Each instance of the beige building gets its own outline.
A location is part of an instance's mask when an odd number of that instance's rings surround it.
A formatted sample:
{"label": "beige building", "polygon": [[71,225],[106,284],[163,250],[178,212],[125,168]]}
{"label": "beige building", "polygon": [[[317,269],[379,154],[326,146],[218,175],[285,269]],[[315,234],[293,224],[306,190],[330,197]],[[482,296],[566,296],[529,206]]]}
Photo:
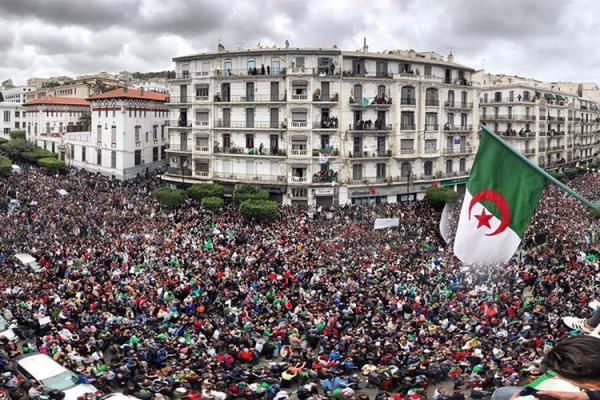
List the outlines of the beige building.
{"label": "beige building", "polygon": [[477,145],[477,129],[479,122],[478,90],[471,84],[472,69],[454,62],[452,55],[445,58],[435,53],[421,53],[412,51],[369,52],[366,43],[361,51],[345,51],[335,48],[265,48],[228,51],[220,47],[219,51],[174,58],[177,77],[171,81],[169,170],[164,179],[174,182],[220,182],[230,192],[236,183],[251,183],[268,188],[272,195],[287,204],[379,203],[403,201],[420,197],[431,185],[446,185],[460,189],[464,187]]}
{"label": "beige building", "polygon": [[568,83],[548,83],[537,80],[507,75],[494,75],[479,70],[472,78],[481,84],[480,105],[480,118],[482,122],[504,138],[531,160],[540,166],[550,170],[568,166],[583,165],[597,157],[600,149],[600,113],[597,102],[593,98],[584,96],[583,85]]}

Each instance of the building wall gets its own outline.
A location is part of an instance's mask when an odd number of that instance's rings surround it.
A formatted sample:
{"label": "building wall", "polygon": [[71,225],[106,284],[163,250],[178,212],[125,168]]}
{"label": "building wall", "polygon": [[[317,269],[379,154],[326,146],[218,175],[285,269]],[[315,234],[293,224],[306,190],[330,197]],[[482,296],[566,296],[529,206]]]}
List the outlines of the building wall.
{"label": "building wall", "polygon": [[24,129],[26,114],[25,108],[19,103],[2,102],[0,105],[0,137],[6,139],[10,139],[9,133],[13,130],[19,130]]}

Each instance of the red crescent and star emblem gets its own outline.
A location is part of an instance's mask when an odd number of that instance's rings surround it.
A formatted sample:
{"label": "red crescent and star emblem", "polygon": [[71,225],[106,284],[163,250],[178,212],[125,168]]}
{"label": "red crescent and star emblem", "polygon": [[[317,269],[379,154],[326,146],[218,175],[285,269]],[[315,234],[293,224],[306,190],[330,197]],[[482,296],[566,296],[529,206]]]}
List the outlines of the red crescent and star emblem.
{"label": "red crescent and star emblem", "polygon": [[[488,201],[494,204],[501,214],[501,220],[500,224],[495,231],[486,234],[486,236],[494,236],[499,234],[506,230],[510,222],[510,209],[504,197],[499,193],[491,189],[483,189],[475,194],[472,198],[469,205],[469,220],[471,220],[471,212],[475,204],[482,201]],[[490,220],[494,217],[493,214],[487,214],[485,208],[482,208],[481,213],[474,216],[478,221],[477,229],[484,227],[491,229]]]}

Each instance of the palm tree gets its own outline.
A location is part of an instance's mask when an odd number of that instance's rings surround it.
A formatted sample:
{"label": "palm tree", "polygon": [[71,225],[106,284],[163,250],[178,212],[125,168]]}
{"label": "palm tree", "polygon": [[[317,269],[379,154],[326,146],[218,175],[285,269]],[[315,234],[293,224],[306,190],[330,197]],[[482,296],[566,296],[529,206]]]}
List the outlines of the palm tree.
{"label": "palm tree", "polygon": [[79,118],[78,123],[82,128],[85,131],[89,130],[91,126],[91,113],[90,111],[86,111],[82,113],[82,114]]}

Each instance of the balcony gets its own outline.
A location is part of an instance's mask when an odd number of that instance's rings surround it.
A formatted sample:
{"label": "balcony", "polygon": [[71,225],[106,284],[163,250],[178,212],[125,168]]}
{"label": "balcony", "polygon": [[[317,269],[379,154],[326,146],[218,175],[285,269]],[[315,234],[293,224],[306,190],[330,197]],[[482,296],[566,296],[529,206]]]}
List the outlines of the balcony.
{"label": "balcony", "polygon": [[194,102],[194,97],[192,96],[172,96],[167,103],[167,105],[177,106],[184,105],[189,105]]}
{"label": "balcony", "polygon": [[292,155],[290,156],[300,156],[304,157],[308,156],[308,149],[304,148],[306,149],[292,149],[290,154]]}
{"label": "balcony", "polygon": [[401,105],[409,105],[413,106],[416,105],[416,98],[410,97],[402,97],[401,100]]}
{"label": "balcony", "polygon": [[255,183],[274,184],[281,184],[281,185],[286,183],[286,177],[278,175],[269,175],[249,174],[237,173],[217,172],[213,172],[213,178],[231,181],[251,182]]}
{"label": "balcony", "polygon": [[367,158],[365,159],[372,158],[383,158],[392,157],[392,151],[390,150],[385,150],[381,149],[383,150],[371,151],[357,151],[349,152],[349,158]]}
{"label": "balcony", "polygon": [[416,129],[416,125],[413,123],[401,123],[400,128],[401,131],[413,131]]}
{"label": "balcony", "polygon": [[362,71],[346,70],[342,71],[342,77],[350,77],[371,78],[391,79],[394,77],[391,73],[380,71],[368,71],[363,69]]}
{"label": "balcony", "polygon": [[278,94],[265,95],[243,96],[222,96],[218,94],[214,96],[214,102],[217,103],[280,103],[286,101],[286,96]]}
{"label": "balcony", "polygon": [[473,149],[472,146],[466,145],[468,146],[464,146],[457,148],[449,147],[451,148],[446,148],[443,150],[443,154],[446,155],[460,155],[469,154],[473,153]]}
{"label": "balcony", "polygon": [[178,73],[177,72],[175,78],[169,80],[169,82],[174,83],[184,83],[189,82],[191,78],[189,72],[190,71],[182,71]]}
{"label": "balcony", "polygon": [[338,172],[330,169],[323,171],[319,171],[318,173],[313,175],[312,180],[313,183],[328,183],[337,182],[338,178]]}
{"label": "balcony", "polygon": [[307,183],[308,181],[308,177],[304,176],[292,176],[290,180],[293,183]]}
{"label": "balcony", "polygon": [[358,121],[353,124],[349,124],[349,128],[350,132],[358,134],[363,133],[382,133],[389,132],[392,128],[391,124],[386,124],[381,121],[376,120],[374,123],[369,120],[367,121]]}
{"label": "balcony", "polygon": [[389,108],[392,103],[392,98],[385,96],[377,96],[375,97],[362,97],[358,99],[351,97],[349,99],[349,105],[352,107],[366,107],[385,108]]}
{"label": "balcony", "polygon": [[496,99],[495,98],[485,101],[485,99],[481,98],[480,100],[480,104],[496,104],[517,103],[525,103],[532,104],[536,102],[535,98],[531,98],[523,99],[525,98],[517,99],[519,98],[505,99],[503,100],[502,98]]}
{"label": "balcony", "polygon": [[292,121],[291,124],[291,128],[297,129],[300,128],[308,128],[309,126],[307,121]]}
{"label": "balcony", "polygon": [[308,99],[308,94],[292,94],[291,96],[291,100],[294,101],[307,101]]}
{"label": "balcony", "polygon": [[400,155],[414,155],[416,152],[417,151],[413,148],[409,149],[400,149]]}
{"label": "balcony", "polygon": [[286,69],[271,70],[270,66],[262,66],[257,68],[241,69],[232,69],[222,70],[218,69],[214,71],[215,78],[276,78],[286,75]]}
{"label": "balcony", "polygon": [[[510,139],[528,139],[535,138],[535,133],[531,132],[525,132],[507,131],[503,131],[505,132],[500,132],[500,136]],[[540,136],[545,136],[541,134],[540,132]]]}
{"label": "balcony", "polygon": [[334,93],[329,95],[325,94],[321,95],[318,91],[313,94],[313,102],[318,103],[337,103],[339,98],[338,93]]}
{"label": "balcony", "polygon": [[473,129],[473,125],[459,125],[457,126],[445,124],[443,128],[444,132],[463,132],[472,131]]}
{"label": "balcony", "polygon": [[472,109],[473,107],[473,103],[471,102],[463,102],[447,101],[444,103],[444,107],[450,109]]}
{"label": "balcony", "polygon": [[329,118],[323,119],[320,121],[313,121],[313,129],[337,129],[338,127],[338,121],[337,117],[331,117]]}
{"label": "balcony", "polygon": [[427,99],[426,98],[425,105],[425,106],[430,107],[438,107],[440,103],[439,100]]}
{"label": "balcony", "polygon": [[312,152],[312,156],[314,157],[318,157],[323,153],[325,153],[329,155],[329,157],[338,157],[339,155],[339,149],[331,146],[329,146],[329,147],[317,149],[313,149]]}
{"label": "balcony", "polygon": [[286,157],[286,151],[279,149],[261,148],[249,148],[233,146],[231,147],[222,147],[219,145],[214,145],[214,153],[217,154],[240,155],[247,156],[253,156],[276,157]]}
{"label": "balcony", "polygon": [[192,127],[192,123],[186,119],[180,119],[178,120],[171,120],[169,123],[169,127],[174,128],[172,127],[183,128],[190,128]]}
{"label": "balcony", "polygon": [[209,121],[195,121],[194,125],[197,127],[208,127],[209,125]]}
{"label": "balcony", "polygon": [[438,131],[439,129],[439,125],[437,124],[426,124],[425,127],[425,131]]}
{"label": "balcony", "polygon": [[167,170],[167,174],[173,176],[192,176],[192,170],[189,168],[172,167],[168,167]]}
{"label": "balcony", "polygon": [[536,149],[526,149],[521,151],[525,155],[535,155],[536,153]]}
{"label": "balcony", "polygon": [[223,120],[219,119],[216,124],[215,129],[235,129],[246,130],[269,129],[273,129],[280,130],[287,129],[287,125],[283,122],[279,124],[279,126],[268,121],[255,121],[251,122],[243,121],[228,121],[229,123],[224,122]]}
{"label": "balcony", "polygon": [[319,77],[340,76],[340,72],[331,69],[325,66],[317,67],[296,66],[287,69],[287,73],[291,75],[310,75]]}
{"label": "balcony", "polygon": [[178,144],[169,144],[168,152],[172,152],[187,153],[191,152],[191,147],[184,143],[180,143]]}
{"label": "balcony", "polygon": [[439,151],[439,149],[435,148],[425,148],[424,150],[424,154],[437,154]]}

